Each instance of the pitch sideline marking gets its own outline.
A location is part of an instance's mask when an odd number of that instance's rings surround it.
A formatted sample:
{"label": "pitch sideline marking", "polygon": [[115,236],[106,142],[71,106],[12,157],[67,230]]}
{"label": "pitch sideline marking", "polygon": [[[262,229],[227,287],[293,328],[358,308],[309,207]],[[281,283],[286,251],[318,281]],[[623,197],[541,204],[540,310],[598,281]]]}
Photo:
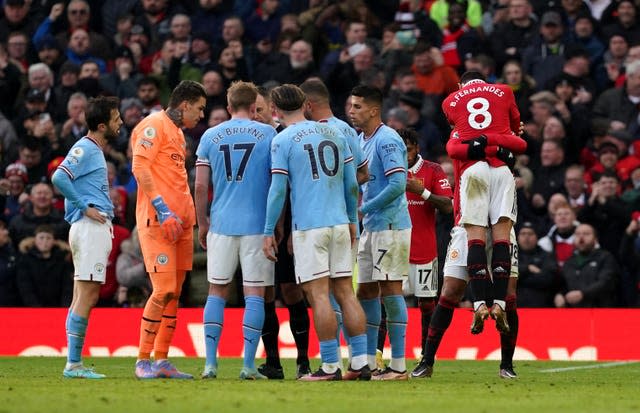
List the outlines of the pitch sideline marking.
{"label": "pitch sideline marking", "polygon": [[614,367],[624,365],[639,363],[639,361],[631,360],[632,361],[613,362],[582,366],[567,367],[563,368],[544,369],[539,371],[541,373],[553,373],[569,371],[588,369],[592,369]]}

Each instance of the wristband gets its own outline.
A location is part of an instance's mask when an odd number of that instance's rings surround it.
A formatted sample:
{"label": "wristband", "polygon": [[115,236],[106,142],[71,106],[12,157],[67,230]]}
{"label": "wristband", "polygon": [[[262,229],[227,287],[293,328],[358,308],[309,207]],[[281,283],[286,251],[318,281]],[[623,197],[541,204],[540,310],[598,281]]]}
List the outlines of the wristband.
{"label": "wristband", "polygon": [[429,199],[431,195],[431,191],[425,188],[421,195],[421,196],[424,200],[428,200]]}

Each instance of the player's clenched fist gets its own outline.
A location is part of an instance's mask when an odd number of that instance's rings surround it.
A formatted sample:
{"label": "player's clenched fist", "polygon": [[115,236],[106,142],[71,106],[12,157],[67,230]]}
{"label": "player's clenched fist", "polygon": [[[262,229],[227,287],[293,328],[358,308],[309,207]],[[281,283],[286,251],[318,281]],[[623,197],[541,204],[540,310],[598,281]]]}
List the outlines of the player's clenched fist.
{"label": "player's clenched fist", "polygon": [[152,204],[156,212],[158,220],[160,224],[162,235],[168,242],[175,243],[183,233],[182,222],[179,217],[174,214],[168,207],[160,195],[152,200]]}

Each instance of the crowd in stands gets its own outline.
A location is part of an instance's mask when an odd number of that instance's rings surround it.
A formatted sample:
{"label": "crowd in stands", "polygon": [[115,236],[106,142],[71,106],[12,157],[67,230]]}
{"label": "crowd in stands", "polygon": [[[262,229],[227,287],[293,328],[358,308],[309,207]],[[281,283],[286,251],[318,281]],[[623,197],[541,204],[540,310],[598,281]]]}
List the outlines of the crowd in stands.
{"label": "crowd in stands", "polygon": [[[514,91],[522,117],[529,150],[517,160],[519,270],[518,307],[638,307],[640,245],[640,9],[632,0],[275,0],[3,0],[0,15],[0,251],[0,306],[69,306],[72,266],[66,241],[69,227],[63,219],[63,201],[49,183],[51,175],[74,142],[87,132],[82,113],[88,98],[103,94],[120,97],[123,123],[118,140],[105,150],[116,213],[114,246],[99,304],[107,306],[139,306],[149,289],[135,230],[136,183],[131,174],[130,131],[144,116],[164,108],[171,90],[185,78],[203,83],[208,97],[204,120],[186,133],[189,143],[187,164],[193,180],[194,151],[204,130],[227,119],[225,89],[235,80],[252,81],[267,88],[284,83],[299,84],[309,77],[321,77],[331,92],[333,112],[344,121],[350,90],[360,83],[381,87],[385,97],[383,119],[394,128],[412,127],[419,133],[422,156],[452,170],[444,148],[450,132],[440,108],[443,99],[458,88],[459,75],[466,70],[480,70],[490,81],[508,84]],[[185,305],[202,306],[206,295],[206,265],[198,262],[185,288]],[[450,219],[438,224],[446,235]]]}

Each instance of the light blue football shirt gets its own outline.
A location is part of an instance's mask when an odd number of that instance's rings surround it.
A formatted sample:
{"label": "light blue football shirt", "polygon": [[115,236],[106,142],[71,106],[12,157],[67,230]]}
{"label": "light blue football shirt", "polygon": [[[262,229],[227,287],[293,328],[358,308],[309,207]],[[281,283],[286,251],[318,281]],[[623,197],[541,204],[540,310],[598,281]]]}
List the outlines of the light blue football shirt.
{"label": "light blue football shirt", "polygon": [[[87,205],[91,205],[112,219],[114,215],[112,202],[109,195],[109,186],[106,161],[101,147],[92,139],[86,136],[77,141],[72,147],[65,158],[57,168],[68,175],[72,182],[73,187],[79,196],[80,201]],[[65,194],[65,220],[71,224],[84,217],[84,211],[69,201]]]}
{"label": "light blue football shirt", "polygon": [[[402,139],[395,130],[381,123],[370,137],[365,137],[363,132],[359,135],[362,149],[368,161],[369,174],[370,178],[368,182],[362,185],[363,194],[362,201],[363,205],[372,200],[382,192],[389,183],[389,177],[393,174],[398,173],[403,174],[403,182],[406,183],[407,167],[407,154],[406,147]],[[392,229],[397,230],[412,228],[404,189],[401,194],[394,198],[382,208],[368,212],[363,219],[364,228],[369,231],[379,231]]]}
{"label": "light blue football shirt", "polygon": [[320,123],[326,123],[330,126],[339,131],[342,132],[348,143],[352,153],[354,163],[356,170],[367,164],[368,161],[361,148],[358,134],[355,129],[351,127],[348,123],[334,116],[330,118],[321,120]]}
{"label": "light blue football shirt", "polygon": [[312,121],[303,121],[289,126],[277,135],[272,144],[272,174],[284,174],[288,176],[292,209],[292,230],[305,230],[332,226],[349,223],[345,199],[344,164],[354,161],[347,141],[342,134],[326,124]]}
{"label": "light blue football shirt", "polygon": [[266,204],[271,178],[271,158],[270,154],[271,143],[277,131],[271,126],[247,119],[236,118],[222,123],[206,131],[202,136],[196,153],[197,157],[196,165],[208,165],[211,169],[211,179],[213,183],[213,201],[210,212],[210,231],[219,234],[233,236],[262,234],[265,222]]}

